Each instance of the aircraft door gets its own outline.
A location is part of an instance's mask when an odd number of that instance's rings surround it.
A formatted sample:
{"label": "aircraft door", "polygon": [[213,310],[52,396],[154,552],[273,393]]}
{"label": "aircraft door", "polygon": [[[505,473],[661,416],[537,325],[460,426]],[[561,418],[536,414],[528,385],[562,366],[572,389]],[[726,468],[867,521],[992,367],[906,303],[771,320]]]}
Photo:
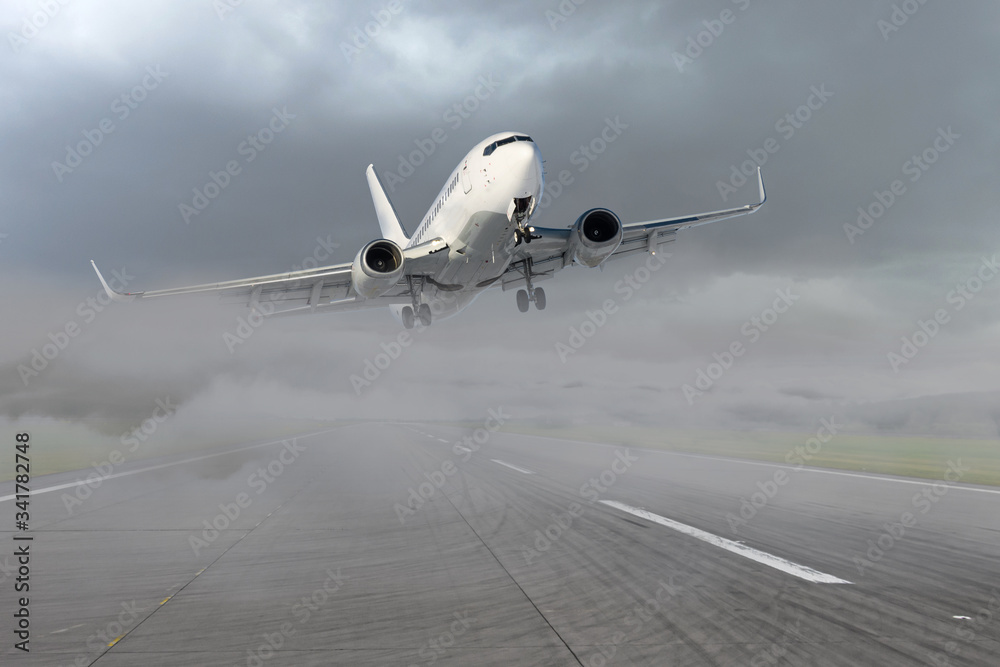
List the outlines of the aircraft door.
{"label": "aircraft door", "polygon": [[468,162],[466,161],[465,165],[461,172],[461,179],[464,193],[468,194],[472,188],[471,179],[468,168]]}

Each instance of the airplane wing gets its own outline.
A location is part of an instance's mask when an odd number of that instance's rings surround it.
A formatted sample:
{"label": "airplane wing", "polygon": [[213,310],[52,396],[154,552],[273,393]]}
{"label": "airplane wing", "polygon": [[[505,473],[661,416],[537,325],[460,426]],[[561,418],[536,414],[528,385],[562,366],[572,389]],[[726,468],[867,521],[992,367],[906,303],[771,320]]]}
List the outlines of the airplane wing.
{"label": "airplane wing", "polygon": [[[665,219],[626,224],[622,224],[622,239],[620,244],[604,262],[643,252],[655,253],[659,246],[676,241],[676,233],[681,230],[753,213],[766,203],[766,193],[760,168],[758,168],[759,199],[757,203],[735,208]],[[531,233],[531,243],[521,243],[509,269],[503,277],[502,288],[506,290],[525,285],[524,270],[526,260],[530,260],[532,280],[548,278],[559,270],[572,264],[573,259],[570,255],[571,228],[562,229],[534,227]]]}
{"label": "airplane wing", "polygon": [[351,262],[306,270],[177,288],[138,292],[119,292],[111,288],[93,261],[92,265],[109,297],[116,301],[128,301],[197,293],[216,293],[229,303],[242,303],[255,308],[265,301],[277,307],[275,314],[285,314],[323,310],[354,310],[371,307],[380,307],[395,303],[411,304],[411,280],[436,273],[448,259],[448,245],[443,239],[437,238],[403,251],[404,261],[402,277],[387,293],[374,298],[362,298],[354,289]]}
{"label": "airplane wing", "polygon": [[758,168],[759,199],[757,203],[740,207],[693,215],[623,225],[623,236],[621,246],[612,254],[610,259],[618,258],[637,252],[655,252],[657,245],[673,242],[677,231],[710,223],[754,213],[766,202],[766,193],[760,168]]}

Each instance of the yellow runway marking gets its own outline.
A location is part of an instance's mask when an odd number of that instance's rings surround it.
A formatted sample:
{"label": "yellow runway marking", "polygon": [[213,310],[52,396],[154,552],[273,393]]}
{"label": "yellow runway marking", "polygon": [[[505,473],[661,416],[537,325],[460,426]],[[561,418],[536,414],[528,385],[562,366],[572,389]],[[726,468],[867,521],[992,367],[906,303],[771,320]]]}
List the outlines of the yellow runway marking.
{"label": "yellow runway marking", "polygon": [[160,605],[162,605],[170,599],[171,599],[172,596],[169,596],[162,601],[161,601]]}
{"label": "yellow runway marking", "polygon": [[121,635],[115,639],[107,645],[108,647],[112,647],[122,639],[124,635]]}

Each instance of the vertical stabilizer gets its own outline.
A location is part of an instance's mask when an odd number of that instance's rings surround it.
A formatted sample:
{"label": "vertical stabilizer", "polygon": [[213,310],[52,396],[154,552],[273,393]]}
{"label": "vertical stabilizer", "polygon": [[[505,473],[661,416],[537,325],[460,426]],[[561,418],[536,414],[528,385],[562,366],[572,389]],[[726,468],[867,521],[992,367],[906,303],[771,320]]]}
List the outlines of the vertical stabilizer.
{"label": "vertical stabilizer", "polygon": [[373,165],[369,165],[366,172],[368,182],[383,238],[390,240],[405,248],[409,239],[399,220],[395,209],[385,192],[380,180],[375,171]]}

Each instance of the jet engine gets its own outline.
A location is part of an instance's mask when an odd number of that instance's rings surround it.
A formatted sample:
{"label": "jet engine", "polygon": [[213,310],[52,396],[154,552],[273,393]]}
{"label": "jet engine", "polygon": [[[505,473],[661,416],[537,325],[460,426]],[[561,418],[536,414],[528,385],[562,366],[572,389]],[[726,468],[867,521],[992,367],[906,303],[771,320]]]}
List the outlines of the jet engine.
{"label": "jet engine", "polygon": [[384,294],[397,284],[403,275],[404,265],[404,258],[402,250],[399,245],[389,239],[379,239],[368,244],[360,250],[351,267],[353,286],[356,292],[364,298],[375,298]]}
{"label": "jet engine", "polygon": [[599,265],[611,255],[620,246],[622,239],[622,226],[619,218],[614,213],[606,209],[598,208],[589,210],[579,217],[571,229],[571,257],[577,262],[588,267],[594,267]]}

